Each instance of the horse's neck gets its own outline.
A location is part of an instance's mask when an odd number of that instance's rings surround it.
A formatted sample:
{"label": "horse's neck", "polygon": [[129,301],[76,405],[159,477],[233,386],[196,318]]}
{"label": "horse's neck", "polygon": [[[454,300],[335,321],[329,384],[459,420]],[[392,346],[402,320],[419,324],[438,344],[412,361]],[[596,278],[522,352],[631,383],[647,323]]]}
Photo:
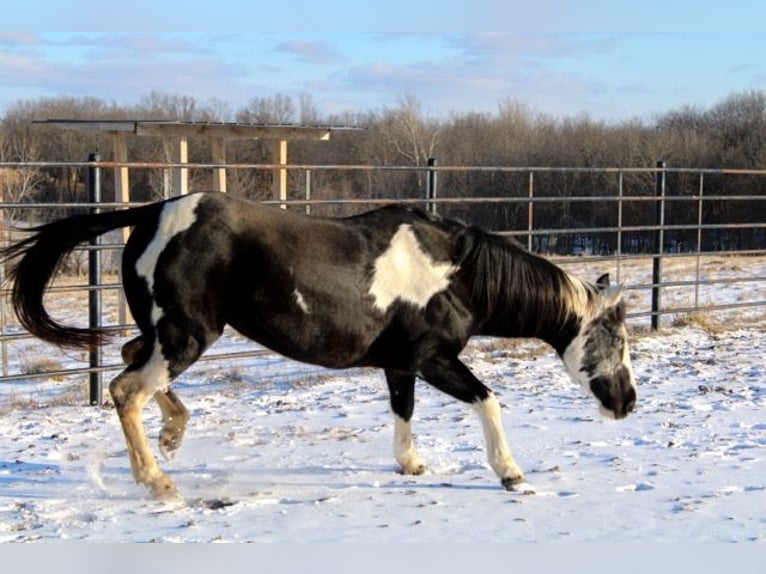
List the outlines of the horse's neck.
{"label": "horse's neck", "polygon": [[527,253],[513,262],[513,274],[506,277],[502,295],[494,303],[493,308],[487,309],[487,320],[481,334],[505,337],[526,337],[537,338],[549,343],[561,353],[579,330],[581,318],[588,303],[587,291],[580,280],[568,274],[544,258]]}

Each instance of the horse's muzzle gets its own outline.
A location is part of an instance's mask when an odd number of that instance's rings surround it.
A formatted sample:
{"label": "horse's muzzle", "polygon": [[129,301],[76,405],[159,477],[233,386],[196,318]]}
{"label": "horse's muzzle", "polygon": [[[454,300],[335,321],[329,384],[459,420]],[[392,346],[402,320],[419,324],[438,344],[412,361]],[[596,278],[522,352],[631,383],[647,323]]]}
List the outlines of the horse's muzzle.
{"label": "horse's muzzle", "polygon": [[625,400],[621,405],[617,403],[614,410],[615,418],[619,419],[627,417],[635,408],[637,397],[635,389],[631,387],[626,394]]}
{"label": "horse's muzzle", "polygon": [[596,377],[590,381],[590,387],[592,392],[601,403],[604,409],[614,416],[615,419],[621,419],[627,417],[635,408],[637,397],[636,389],[632,383],[627,369],[621,369],[615,377]]}

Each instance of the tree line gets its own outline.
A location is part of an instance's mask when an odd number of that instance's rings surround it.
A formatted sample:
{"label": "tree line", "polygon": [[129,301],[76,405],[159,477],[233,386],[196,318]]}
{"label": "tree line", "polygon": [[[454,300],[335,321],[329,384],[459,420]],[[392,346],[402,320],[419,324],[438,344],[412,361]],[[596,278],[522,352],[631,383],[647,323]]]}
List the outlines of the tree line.
{"label": "tree line", "polygon": [[[391,107],[336,115],[322,115],[310,95],[255,97],[243,109],[233,110],[223,101],[200,101],[192,96],[151,92],[134,105],[124,105],[89,97],[60,97],[18,101],[7,108],[0,122],[0,162],[55,162],[82,161],[94,150],[105,160],[112,159],[112,141],[107,133],[72,131],[33,122],[53,118],[92,120],[130,119],[347,126],[360,126],[360,130],[334,132],[330,142],[291,141],[289,164],[326,165],[425,166],[431,157],[441,166],[511,167],[652,168],[662,159],[671,167],[766,170],[766,90],[733,93],[709,108],[684,106],[649,119],[610,123],[596,120],[586,114],[561,118],[543,114],[515,99],[502,100],[494,113],[456,112],[444,117],[429,117],[416,97],[406,94]],[[567,202],[567,196],[617,196],[619,183],[615,173],[545,171],[533,174],[535,196],[562,198],[560,202],[535,204],[533,220],[535,229],[605,228],[618,224],[616,202]],[[317,170],[311,173],[312,199],[363,198],[424,198],[427,173],[422,170],[367,171]],[[70,202],[83,200],[85,172],[80,168],[52,168],[0,170],[0,190],[6,202]],[[507,172],[488,169],[438,172],[438,197],[526,197],[529,191],[529,172]],[[440,204],[439,211],[497,230],[527,230],[529,215],[527,203]],[[705,202],[702,217],[704,223],[763,223],[766,211],[763,200]],[[535,238],[534,245],[541,250],[570,253],[580,247],[607,253],[615,249],[616,234],[604,232],[586,234],[564,233]],[[704,194],[717,196],[738,195],[763,196],[766,191],[766,177],[747,173],[738,175],[705,174]],[[706,249],[760,249],[766,242],[762,228],[705,231],[703,242]],[[264,170],[229,170],[228,192],[258,199],[271,198],[271,172]],[[230,163],[271,164],[271,142],[244,139],[227,142],[227,159]],[[133,169],[130,175],[132,200],[147,201],[163,197],[165,186],[161,170]],[[130,161],[171,161],[159,138],[128,138]],[[622,225],[638,227],[655,224],[656,208],[652,202],[624,202]],[[683,197],[699,194],[699,174],[668,173],[666,187],[668,195]],[[644,196],[654,194],[655,180],[653,173],[625,173],[621,182],[625,196]],[[674,200],[666,204],[666,222],[678,225],[696,224],[699,215],[695,203]],[[653,234],[639,231],[623,235],[623,250],[653,251]],[[665,249],[681,249],[694,246],[696,230],[667,233]],[[209,142],[189,141],[189,162],[210,163]],[[210,189],[211,174],[208,169],[190,169],[190,189]],[[289,186],[295,197],[302,197],[306,174],[291,169]],[[328,207],[319,213],[340,213],[340,208]],[[112,185],[110,173],[105,173],[104,187]]]}

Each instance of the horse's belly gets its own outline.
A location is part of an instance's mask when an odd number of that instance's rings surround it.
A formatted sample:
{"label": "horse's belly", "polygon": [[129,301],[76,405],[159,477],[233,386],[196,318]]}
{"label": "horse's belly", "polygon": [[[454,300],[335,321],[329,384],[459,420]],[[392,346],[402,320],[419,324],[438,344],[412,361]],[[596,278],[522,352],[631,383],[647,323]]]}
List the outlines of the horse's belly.
{"label": "horse's belly", "polygon": [[272,350],[287,357],[300,361],[332,368],[345,368],[356,365],[365,354],[381,330],[381,321],[370,313],[353,312],[347,308],[331,314],[326,312],[302,313],[289,312],[277,313],[267,310],[251,315],[241,315],[229,323],[244,335]]}

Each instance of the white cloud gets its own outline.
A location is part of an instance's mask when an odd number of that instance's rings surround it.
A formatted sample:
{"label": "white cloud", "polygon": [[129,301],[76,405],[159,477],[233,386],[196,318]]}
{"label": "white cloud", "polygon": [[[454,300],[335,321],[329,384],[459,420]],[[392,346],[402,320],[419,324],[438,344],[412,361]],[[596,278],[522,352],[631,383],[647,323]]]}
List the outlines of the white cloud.
{"label": "white cloud", "polygon": [[32,45],[40,42],[40,36],[35,33],[11,32],[0,32],[0,46],[17,47],[20,45]]}
{"label": "white cloud", "polygon": [[[705,35],[521,34],[498,33],[456,34],[137,34],[127,33],[28,34],[0,33],[0,107],[22,99],[59,95],[90,96],[131,105],[151,91],[188,95],[202,100],[218,98],[236,109],[246,106],[251,97],[282,93],[296,97],[307,91],[325,114],[347,111],[364,112],[395,104],[403,94],[414,95],[431,115],[445,115],[455,111],[495,111],[499,103],[509,98],[523,101],[541,112],[561,116],[590,111],[594,117],[625,118],[696,102],[708,103],[734,90],[764,86],[764,66],[756,57],[763,42],[757,37],[730,37],[716,46],[738,48],[732,57],[705,50]],[[654,65],[656,55],[664,56],[663,67]],[[701,71],[719,79],[708,83]]]}
{"label": "white cloud", "polygon": [[287,53],[296,56],[300,61],[311,64],[326,65],[330,65],[339,63],[344,59],[326,42],[311,41],[291,40],[279,44],[275,47],[275,51]]}

